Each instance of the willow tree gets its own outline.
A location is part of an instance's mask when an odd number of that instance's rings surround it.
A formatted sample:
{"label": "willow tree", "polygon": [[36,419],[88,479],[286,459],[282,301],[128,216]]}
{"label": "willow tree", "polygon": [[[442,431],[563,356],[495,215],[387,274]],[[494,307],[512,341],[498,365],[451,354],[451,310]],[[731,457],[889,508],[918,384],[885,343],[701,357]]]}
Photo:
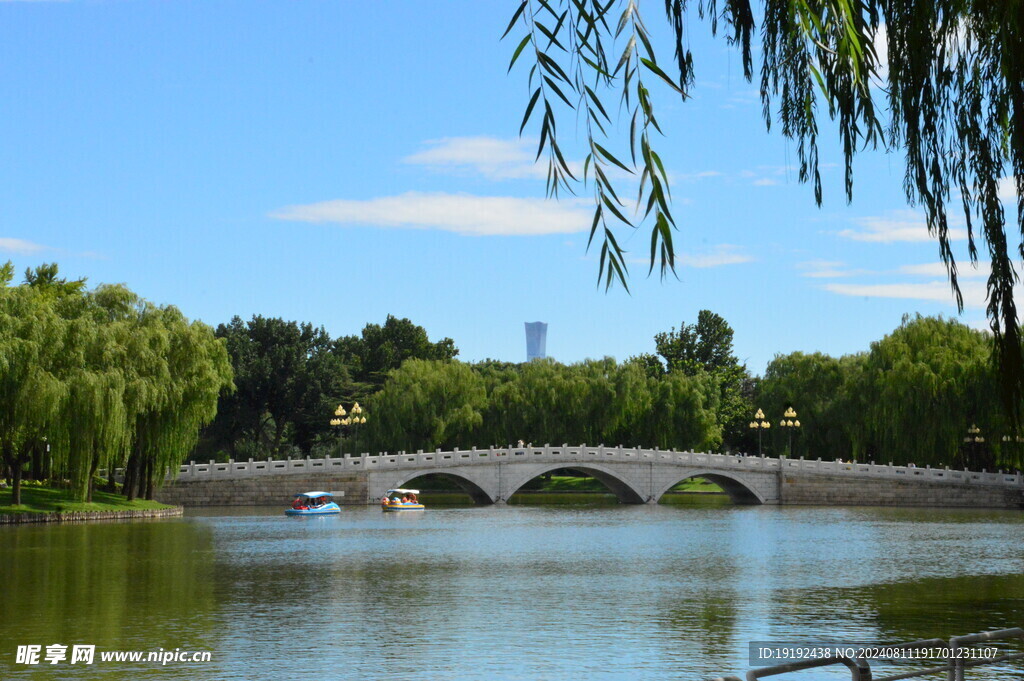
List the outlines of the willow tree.
{"label": "willow tree", "polygon": [[223,342],[216,339],[211,329],[200,323],[189,323],[176,308],[152,306],[122,286],[102,286],[89,293],[81,280],[71,282],[58,278],[56,266],[43,266],[26,274],[26,284],[11,288],[11,266],[0,267],[0,449],[19,492],[23,466],[44,441],[51,446],[52,477],[68,481],[76,498],[89,501],[97,471],[129,464],[130,494],[140,487],[149,499],[166,470],[176,466],[195,443],[199,428],[213,418],[220,390],[231,386],[230,368]]}
{"label": "willow tree", "polygon": [[488,395],[480,436],[482,442],[505,445],[520,439],[537,443],[589,443],[612,442],[613,433],[620,431],[631,406],[642,401],[632,393],[623,376],[623,369],[610,358],[567,365],[550,360],[536,360],[502,372],[484,368],[478,371],[485,379]]}
{"label": "willow tree", "polygon": [[[61,426],[58,431],[57,450],[66,452],[65,466],[76,498],[86,501],[92,501],[93,480],[100,467],[110,468],[121,463],[121,456],[128,442],[128,427],[124,402],[125,377],[120,370],[104,363],[96,362],[72,371],[68,379],[68,398],[63,406]],[[106,333],[102,333],[94,340],[97,345],[102,343]]]}
{"label": "willow tree", "polygon": [[507,445],[527,436],[523,434],[523,406],[529,401],[520,379],[523,365],[519,364],[498,365],[492,362],[473,365],[474,370],[483,380],[487,397],[485,406],[483,410],[479,444]]}
{"label": "willow tree", "polygon": [[990,346],[984,334],[952,320],[928,317],[906,318],[901,326],[881,340],[873,343],[862,364],[860,376],[851,378],[848,390],[852,399],[848,417],[859,423],[869,445],[865,453],[873,459],[936,465],[964,464],[963,438],[974,423],[990,436],[1001,431],[994,388],[997,381],[990,368]]}
{"label": "willow tree", "polygon": [[691,376],[679,373],[671,373],[659,380],[648,379],[652,384],[653,402],[650,410],[638,425],[637,440],[647,446],[700,451],[713,451],[722,445],[722,428],[717,419],[719,392],[718,381],[706,374]]}
{"label": "willow tree", "polygon": [[[124,491],[129,500],[138,495],[150,499],[168,471],[172,473],[195,445],[201,428],[214,419],[219,393],[231,387],[231,370],[224,342],[216,338],[210,328],[199,322],[190,322],[173,306],[157,307],[135,298],[133,315],[126,322],[131,330],[126,361],[129,368],[129,380],[125,395],[131,434],[130,453],[127,460]],[[117,296],[131,293],[105,287],[97,292],[97,298]]]}
{"label": "willow tree", "polygon": [[853,458],[852,431],[859,430],[861,425],[856,419],[860,411],[850,408],[849,400],[856,391],[851,382],[856,373],[849,371],[853,364],[819,353],[795,352],[787,355],[777,355],[768,366],[759,387],[757,407],[761,408],[774,426],[786,410],[791,407],[797,411],[801,427],[794,433],[784,433],[788,429],[772,427],[768,434],[779,445],[784,445],[789,435],[793,435],[794,450],[810,457],[835,458]]}
{"label": "willow tree", "polygon": [[24,372],[31,369],[25,388],[37,403],[30,414],[21,414],[21,429],[27,440],[21,444],[33,453],[50,446],[49,474],[60,480],[67,480],[76,497],[90,501],[92,480],[99,467],[111,467],[122,461],[121,456],[129,436],[123,399],[125,382],[124,363],[120,350],[124,336],[116,320],[97,312],[82,280],[69,280],[59,277],[56,264],[45,264],[26,272],[24,285],[10,288],[9,268],[5,268],[3,296],[6,302],[21,300],[32,301],[34,309],[11,309],[13,321],[41,335],[37,351],[19,358],[17,369],[4,371],[2,380],[9,383],[24,379]]}
{"label": "willow tree", "polygon": [[216,415],[218,395],[232,387],[232,373],[224,343],[215,337],[212,329],[199,321],[189,322],[176,307],[169,306],[160,308],[162,321],[170,336],[169,350],[166,356],[171,380],[160,408],[149,411],[148,438],[143,449],[149,475],[146,481],[145,495],[148,500],[153,498],[154,485],[158,486],[168,471],[175,472],[180,463],[196,444],[200,428],[211,422]]}
{"label": "willow tree", "polygon": [[[1020,0],[761,0],[712,0],[697,4],[696,15],[740,49],[744,78],[754,79],[754,55],[759,54],[761,94],[766,127],[779,124],[783,134],[797,143],[800,182],[812,182],[817,203],[822,201],[818,146],[819,124],[826,120],[836,128],[845,161],[846,200],[853,197],[853,159],[858,150],[879,145],[904,153],[907,202],[923,207],[929,231],[937,239],[958,307],[963,305],[949,230],[951,209],[966,216],[969,260],[976,263],[981,242],[991,262],[987,311],[1004,375],[1004,402],[1016,410],[1024,387],[1024,365],[1013,290],[1017,277],[1012,260],[1024,250],[1009,243],[1000,191],[1003,176],[1015,191],[1017,230],[1024,228],[1024,2]],[[539,118],[538,158],[547,157],[549,195],[572,189],[578,179],[590,184],[595,207],[589,242],[600,241],[599,281],[627,285],[626,258],[615,234],[647,223],[650,229],[650,271],[658,264],[663,277],[676,267],[669,178],[655,143],[660,130],[651,83],[665,84],[685,102],[694,88],[694,56],[686,43],[694,13],[687,0],[665,0],[663,7],[672,30],[673,66],[660,61],[637,0],[517,0],[506,34],[516,40],[509,70],[517,63],[529,63],[529,95],[520,131]],[[576,121],[583,129],[587,151],[580,178],[564,157],[558,121]],[[637,198],[638,217],[630,217],[612,169],[639,177],[630,193]],[[752,45],[757,15],[760,19],[761,49]],[[626,115],[612,119],[616,98]],[[876,53],[877,39],[885,37],[885,54]],[[628,147],[628,156],[608,150]]]}
{"label": "willow tree", "polygon": [[464,363],[452,361],[409,359],[401,367],[390,372],[382,390],[373,395],[369,403],[370,417],[359,436],[369,451],[431,450],[437,447],[451,447],[468,444],[467,437],[482,424],[481,410],[484,405],[485,393],[482,379]]}
{"label": "willow tree", "polygon": [[38,441],[43,439],[57,421],[66,397],[66,386],[53,371],[53,358],[59,353],[62,334],[62,320],[55,314],[49,301],[38,291],[23,287],[7,288],[11,273],[9,267],[0,271],[0,453],[10,472],[13,484],[13,504],[21,504],[22,470]]}

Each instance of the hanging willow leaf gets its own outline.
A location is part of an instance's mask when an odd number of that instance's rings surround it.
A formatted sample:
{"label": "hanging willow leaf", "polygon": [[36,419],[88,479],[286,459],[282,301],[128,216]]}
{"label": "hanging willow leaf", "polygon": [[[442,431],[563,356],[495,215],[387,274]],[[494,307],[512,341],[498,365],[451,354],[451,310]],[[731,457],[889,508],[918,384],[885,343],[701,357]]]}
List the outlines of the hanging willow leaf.
{"label": "hanging willow leaf", "polygon": [[682,91],[670,77],[652,60],[645,58],[641,58],[640,61],[653,73],[663,80],[667,85],[678,93],[682,94]]}
{"label": "hanging willow leaf", "polygon": [[526,9],[528,0],[522,0],[513,15],[505,31],[501,36],[502,40],[509,33],[519,20],[525,9]]}
{"label": "hanging willow leaf", "polygon": [[514,52],[512,57],[508,69],[509,73],[513,67],[518,59],[523,50],[530,41],[530,36],[526,35],[521,41]]}
{"label": "hanging willow leaf", "polygon": [[540,88],[538,87],[531,98],[525,112],[522,123],[520,127],[520,134],[521,134],[529,120],[533,110],[537,102],[541,92]]}
{"label": "hanging willow leaf", "polygon": [[632,174],[632,170],[620,161],[603,147],[595,141],[594,146],[601,155],[606,159],[623,170]]}

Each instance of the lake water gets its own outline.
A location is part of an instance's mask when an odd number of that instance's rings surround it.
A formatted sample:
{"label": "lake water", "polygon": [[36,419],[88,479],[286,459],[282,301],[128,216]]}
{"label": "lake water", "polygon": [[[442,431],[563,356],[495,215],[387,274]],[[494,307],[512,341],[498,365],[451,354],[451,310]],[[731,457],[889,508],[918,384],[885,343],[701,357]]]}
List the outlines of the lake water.
{"label": "lake water", "polygon": [[[334,517],[291,518],[267,508],[197,509],[181,520],[0,528],[0,679],[209,679],[214,680],[341,679],[701,679],[748,670],[748,641],[887,643],[1024,625],[1024,517],[1020,513],[899,509],[646,506],[507,506],[434,509],[414,514],[384,514],[375,508],[347,508]],[[16,664],[17,645],[47,645],[96,645],[95,663]],[[101,651],[209,651],[208,663],[100,662]],[[1005,667],[974,672],[968,679],[1020,679],[1022,674]],[[850,675],[835,669],[777,678],[843,679]]]}

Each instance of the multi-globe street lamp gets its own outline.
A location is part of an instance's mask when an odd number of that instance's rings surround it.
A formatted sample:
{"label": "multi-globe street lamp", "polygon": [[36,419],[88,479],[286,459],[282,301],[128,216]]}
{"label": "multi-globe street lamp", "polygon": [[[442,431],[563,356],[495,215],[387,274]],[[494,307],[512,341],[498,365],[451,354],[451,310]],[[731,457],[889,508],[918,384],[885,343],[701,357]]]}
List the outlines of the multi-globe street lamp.
{"label": "multi-globe street lamp", "polygon": [[800,421],[796,418],[797,414],[791,405],[784,413],[784,417],[779,423],[780,427],[788,429],[789,435],[789,456],[792,457],[793,453],[793,432],[800,427]]}
{"label": "multi-globe street lamp", "polygon": [[366,423],[365,411],[356,401],[351,409],[351,413],[347,413],[343,405],[339,404],[334,412],[335,418],[330,420],[330,425],[339,429],[339,449],[341,449],[344,438],[350,433],[352,428]]}
{"label": "multi-globe street lamp", "polygon": [[967,464],[966,468],[977,468],[980,459],[979,452],[986,439],[981,434],[981,429],[974,423],[967,430],[968,436],[964,440],[970,460]]}
{"label": "multi-globe street lamp", "polygon": [[763,457],[762,450],[762,432],[772,426],[765,418],[763,411],[759,408],[754,416],[754,420],[749,423],[749,428],[755,430],[758,435],[758,455]]}

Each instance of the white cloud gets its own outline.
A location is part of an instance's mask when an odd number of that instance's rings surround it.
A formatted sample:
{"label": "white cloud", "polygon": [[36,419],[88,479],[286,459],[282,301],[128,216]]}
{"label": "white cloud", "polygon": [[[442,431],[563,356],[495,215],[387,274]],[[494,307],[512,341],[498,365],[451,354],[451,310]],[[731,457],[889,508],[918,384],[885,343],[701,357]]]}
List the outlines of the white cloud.
{"label": "white cloud", "polygon": [[721,244],[708,252],[700,254],[678,254],[677,259],[682,265],[697,268],[707,268],[746,263],[754,261],[753,257],[740,251],[736,246],[728,244]]}
{"label": "white cloud", "polygon": [[880,23],[878,29],[873,38],[873,47],[878,58],[876,86],[884,87],[888,80],[889,69],[888,54],[887,28],[885,23]]}
{"label": "white cloud", "polygon": [[[482,136],[478,137],[453,137],[426,141],[428,148],[401,159],[406,164],[422,165],[437,169],[475,173],[493,180],[522,179],[547,179],[548,161],[545,155],[535,162],[536,140],[522,139],[513,140]],[[582,173],[582,162],[568,161],[569,169],[579,178]]]}
{"label": "white cloud", "polygon": [[570,199],[558,201],[533,198],[482,196],[462,194],[408,192],[400,195],[363,200],[335,200],[303,205],[289,206],[269,214],[274,219],[315,223],[333,223],[390,228],[431,229],[453,232],[464,235],[539,235],[588,231],[592,220],[588,199]]}
{"label": "white cloud", "polygon": [[1015,181],[1014,176],[1008,176],[1000,179],[999,186],[999,197],[1002,201],[1009,202],[1016,201],[1017,197]]}
{"label": "white cloud", "polygon": [[14,253],[20,255],[30,255],[42,251],[47,250],[48,247],[17,238],[0,238],[0,252],[5,252]]}
{"label": "white cloud", "polygon": [[763,172],[778,176],[793,174],[797,173],[799,169],[798,166],[792,165],[761,165],[756,168]]}
{"label": "white cloud", "polygon": [[719,105],[720,108],[731,109],[738,107],[743,107],[760,104],[761,102],[761,95],[759,90],[752,89],[741,90],[733,91],[728,94],[727,102]]}
{"label": "white cloud", "polygon": [[532,160],[524,140],[507,140],[490,137],[456,137],[426,141],[430,148],[404,158],[403,162],[415,164],[438,165],[474,165],[478,164],[499,165]]}
{"label": "white cloud", "polygon": [[751,179],[754,186],[773,186],[779,184],[779,178],[788,178],[795,175],[798,171],[797,167],[789,165],[760,165],[756,167],[756,171],[747,169],[743,170],[738,173],[738,177],[745,179]]}
{"label": "white cloud", "polygon": [[815,260],[798,263],[796,268],[805,270],[801,276],[811,278],[840,278],[861,275],[870,271],[859,269],[847,269],[846,263],[839,261],[831,261]]}
{"label": "white cloud", "polygon": [[[840,231],[837,235],[856,241],[882,243],[931,241],[935,238],[929,234],[925,220],[914,211],[904,209],[889,212],[884,216],[873,216],[857,218],[853,221],[861,227],[857,230],[849,229]],[[966,230],[952,228],[948,231],[950,240],[963,240],[967,238]]]}
{"label": "white cloud", "polygon": [[709,170],[692,173],[684,173],[680,174],[674,173],[669,173],[669,178],[673,183],[682,182],[693,182],[708,178],[719,177],[723,175],[722,172],[714,170]]}
{"label": "white cloud", "polygon": [[[710,268],[752,262],[755,258],[740,251],[738,247],[730,244],[720,244],[703,253],[676,253],[676,261],[678,265],[695,268]],[[649,266],[651,260],[647,257],[630,257],[626,259],[628,263]]]}
{"label": "white cloud", "polygon": [[[906,265],[899,268],[899,273],[922,276],[937,277],[948,277],[948,271],[946,265],[941,262],[912,265]],[[990,267],[989,263],[982,262],[977,265],[968,262],[966,263],[958,263],[957,270],[958,280],[965,279],[987,279],[990,272]]]}
{"label": "white cloud", "polygon": [[[828,283],[823,289],[842,295],[860,297],[923,300],[956,305],[950,284],[944,280],[924,283],[855,284]],[[967,281],[960,284],[965,307],[972,308],[984,308],[986,291],[984,283],[977,281]]]}

